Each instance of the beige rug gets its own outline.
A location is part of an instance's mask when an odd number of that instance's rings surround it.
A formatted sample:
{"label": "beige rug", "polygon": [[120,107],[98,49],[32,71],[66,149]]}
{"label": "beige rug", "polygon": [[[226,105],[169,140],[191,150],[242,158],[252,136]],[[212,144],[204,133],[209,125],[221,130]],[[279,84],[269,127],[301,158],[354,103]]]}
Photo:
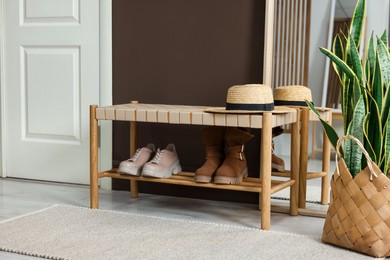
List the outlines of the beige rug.
{"label": "beige rug", "polygon": [[0,250],[15,253],[52,259],[225,259],[355,259],[371,259],[369,257],[322,243],[318,237],[311,237],[244,227],[166,218],[101,210],[96,210],[71,206],[56,206],[16,218],[0,222]]}

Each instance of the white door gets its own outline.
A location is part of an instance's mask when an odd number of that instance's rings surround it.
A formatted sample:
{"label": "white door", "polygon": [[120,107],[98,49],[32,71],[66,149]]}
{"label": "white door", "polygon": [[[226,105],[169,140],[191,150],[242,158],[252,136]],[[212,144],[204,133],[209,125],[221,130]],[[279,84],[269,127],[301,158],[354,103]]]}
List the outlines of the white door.
{"label": "white door", "polygon": [[4,0],[4,91],[4,116],[5,154],[3,163],[6,177],[12,177],[75,183],[89,183],[89,104],[99,104],[99,0]]}

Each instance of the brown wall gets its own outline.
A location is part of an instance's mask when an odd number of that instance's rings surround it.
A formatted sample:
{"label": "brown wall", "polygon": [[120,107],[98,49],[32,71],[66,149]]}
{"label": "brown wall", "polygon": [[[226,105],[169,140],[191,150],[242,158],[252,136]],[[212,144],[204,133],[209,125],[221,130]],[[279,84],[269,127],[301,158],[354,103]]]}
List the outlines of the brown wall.
{"label": "brown wall", "polygon": [[[113,0],[113,104],[127,103],[133,100],[146,103],[225,106],[226,92],[229,87],[236,84],[262,83],[262,72],[265,1],[254,0]],[[171,142],[175,144],[184,170],[193,171],[204,162],[204,153],[199,132],[200,127],[194,126],[154,124],[139,124],[139,147],[153,141],[161,149]],[[141,183],[140,192],[204,198],[257,202],[257,194],[225,192],[196,188],[147,183]],[[114,166],[129,157],[129,124],[125,122],[114,122],[113,153]],[[251,174],[257,174],[259,168],[258,151],[259,143],[258,132],[255,138],[249,142],[246,150]],[[114,180],[113,189],[128,189],[128,182]]]}

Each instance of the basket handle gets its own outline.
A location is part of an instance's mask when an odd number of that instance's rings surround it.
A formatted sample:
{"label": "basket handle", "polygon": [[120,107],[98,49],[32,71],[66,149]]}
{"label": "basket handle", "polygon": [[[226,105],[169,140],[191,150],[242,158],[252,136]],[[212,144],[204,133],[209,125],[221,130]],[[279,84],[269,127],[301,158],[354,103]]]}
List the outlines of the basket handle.
{"label": "basket handle", "polygon": [[374,172],[373,167],[373,162],[367,151],[365,150],[363,145],[356,137],[349,135],[345,136],[343,136],[338,139],[336,147],[336,154],[335,158],[336,164],[336,170],[338,175],[340,176],[339,168],[338,163],[338,157],[342,158],[342,157],[339,150],[340,150],[341,142],[347,139],[352,140],[357,144],[362,151],[367,161],[367,165],[369,168],[371,174],[370,175],[370,181],[374,180],[373,179],[373,176],[378,177],[378,175]]}

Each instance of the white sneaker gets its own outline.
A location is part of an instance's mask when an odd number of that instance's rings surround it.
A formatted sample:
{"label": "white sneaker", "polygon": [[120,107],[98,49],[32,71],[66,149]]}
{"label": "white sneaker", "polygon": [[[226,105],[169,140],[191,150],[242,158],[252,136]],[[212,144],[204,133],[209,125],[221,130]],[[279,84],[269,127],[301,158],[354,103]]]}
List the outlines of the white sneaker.
{"label": "white sneaker", "polygon": [[139,176],[141,175],[142,168],[146,162],[148,162],[155,154],[155,146],[152,142],[145,147],[141,148],[138,148],[134,155],[129,159],[120,163],[118,170],[119,173],[128,175]]}
{"label": "white sneaker", "polygon": [[154,177],[161,178],[168,178],[172,176],[172,174],[176,174],[182,171],[181,164],[180,166],[179,160],[174,144],[168,144],[166,148],[163,150],[158,149],[153,159],[145,164],[142,171],[142,176]]}

